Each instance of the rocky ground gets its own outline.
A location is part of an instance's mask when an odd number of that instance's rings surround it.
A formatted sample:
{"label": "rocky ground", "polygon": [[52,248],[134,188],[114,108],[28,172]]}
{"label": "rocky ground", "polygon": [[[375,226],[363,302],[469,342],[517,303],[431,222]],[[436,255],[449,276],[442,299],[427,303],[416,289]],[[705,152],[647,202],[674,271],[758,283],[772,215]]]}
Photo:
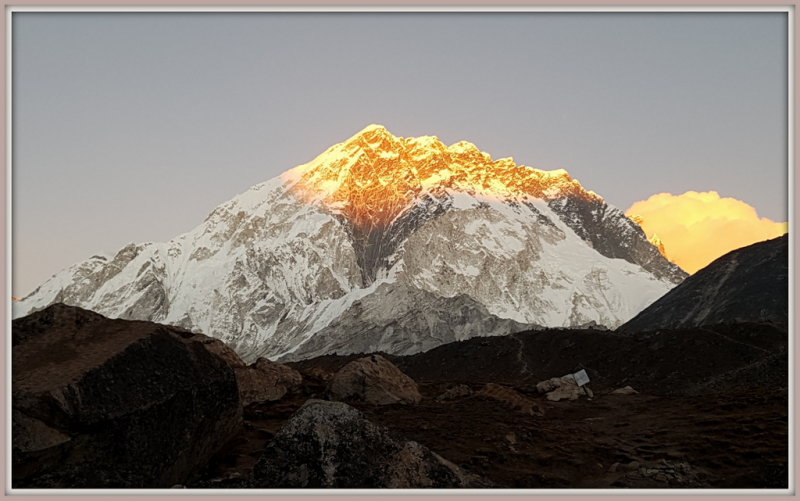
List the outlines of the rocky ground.
{"label": "rocky ground", "polygon": [[[541,399],[546,414],[538,418],[515,411],[492,399],[476,396],[443,403],[434,401],[441,388],[438,384],[421,385],[423,401],[415,408],[398,404],[382,407],[352,403],[372,420],[422,444],[460,466],[498,484],[515,488],[787,488],[788,484],[788,399],[786,390],[736,392],[713,397],[656,397],[645,395],[604,395],[588,400],[549,402]],[[245,429],[212,463],[193,484],[206,487],[236,487],[235,479],[245,477],[281,425],[298,409],[308,395],[297,395],[281,402],[249,406],[245,414]]]}
{"label": "rocky ground", "polygon": [[[109,319],[81,308],[55,305],[12,323],[12,484],[14,488],[315,488],[782,488],[788,487],[788,331],[780,323],[740,323],[644,332],[556,329],[453,342],[413,356],[331,355],[284,365],[261,359],[248,366],[220,340],[149,322]],[[578,373],[590,380],[582,389],[572,374]]]}
{"label": "rocky ground", "polygon": [[[348,401],[371,421],[388,428],[393,434],[419,443],[466,470],[502,487],[520,488],[788,488],[788,365],[786,328],[769,324],[736,324],[706,328],[621,335],[612,332],[559,330],[456,342],[412,357],[385,357],[417,382],[422,399],[415,405],[397,403],[381,406],[362,401]],[[251,404],[245,408],[243,429],[186,487],[241,488],[270,441],[286,421],[310,398],[326,398],[326,388],[334,373],[358,356],[328,356],[289,365],[303,374],[303,384],[277,402]],[[536,390],[537,382],[580,370],[587,370],[594,396],[552,402]],[[614,389],[630,385],[639,393],[615,394]],[[449,391],[451,398],[438,398]]]}

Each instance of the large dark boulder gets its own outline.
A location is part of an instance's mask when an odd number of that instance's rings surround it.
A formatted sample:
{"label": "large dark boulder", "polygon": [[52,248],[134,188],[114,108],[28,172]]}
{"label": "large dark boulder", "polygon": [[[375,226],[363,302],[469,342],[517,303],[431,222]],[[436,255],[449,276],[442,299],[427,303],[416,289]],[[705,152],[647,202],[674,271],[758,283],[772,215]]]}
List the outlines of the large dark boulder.
{"label": "large dark boulder", "polygon": [[94,488],[165,488],[184,482],[242,427],[242,408],[233,367],[219,354],[221,341],[180,329],[141,321],[112,320],[79,308],[56,304],[41,311],[14,321],[12,325],[12,486],[19,488]]}
{"label": "large dark boulder", "polygon": [[469,473],[416,442],[393,437],[388,429],[367,420],[361,412],[343,403],[311,399],[307,401],[278,431],[255,466],[249,487],[264,488],[476,488],[496,486],[491,482]]}

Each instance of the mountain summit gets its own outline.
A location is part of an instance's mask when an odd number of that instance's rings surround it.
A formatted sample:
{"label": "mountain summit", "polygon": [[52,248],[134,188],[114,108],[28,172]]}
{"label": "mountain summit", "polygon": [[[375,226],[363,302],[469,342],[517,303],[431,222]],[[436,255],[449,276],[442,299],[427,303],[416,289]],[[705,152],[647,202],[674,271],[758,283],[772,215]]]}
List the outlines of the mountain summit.
{"label": "mountain summit", "polygon": [[547,172],[517,165],[509,158],[492,161],[491,157],[464,140],[448,147],[435,137],[397,138],[380,125],[371,125],[348,140],[331,148],[310,163],[288,171],[281,177],[292,183],[297,198],[308,202],[317,201],[346,225],[353,239],[365,283],[372,283],[380,270],[392,267],[387,259],[416,226],[407,224],[408,217],[420,224],[429,219],[424,213],[447,197],[446,192],[462,193],[478,199],[512,201],[523,203],[531,199],[551,200],[558,197],[572,196],[589,201],[603,201],[596,194],[586,191],[563,170]]}
{"label": "mountain summit", "polygon": [[58,301],[90,309],[107,316],[174,324],[222,339],[249,362],[260,356],[290,360],[330,353],[381,351],[393,354],[411,354],[453,341],[478,336],[501,335],[536,326],[575,326],[594,323],[613,328],[625,322],[684,279],[686,274],[663,257],[634,222],[561,170],[548,172],[517,165],[510,158],[495,160],[468,142],[446,146],[435,137],[397,138],[379,125],[372,125],[313,159],[218,206],[197,228],[166,243],[129,244],[111,260],[97,256],[62,271],[14,306],[18,317]]}

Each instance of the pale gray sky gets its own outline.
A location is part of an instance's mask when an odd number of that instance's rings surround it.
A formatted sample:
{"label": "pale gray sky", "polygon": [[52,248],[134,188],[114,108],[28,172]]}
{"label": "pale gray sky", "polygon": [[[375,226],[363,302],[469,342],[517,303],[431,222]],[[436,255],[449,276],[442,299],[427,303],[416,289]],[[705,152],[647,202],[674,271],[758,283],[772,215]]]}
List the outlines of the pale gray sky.
{"label": "pale gray sky", "polygon": [[786,13],[209,13],[13,13],[13,295],[24,296],[61,269],[100,252],[113,253],[129,242],[166,241],[198,225],[213,208],[252,186],[306,161],[372,123],[384,124],[396,136],[435,135],[448,144],[466,139],[496,158],[512,156],[517,163],[547,170],[561,168],[621,210],[656,193],[714,190],[752,205],[762,217],[787,221],[787,17]]}

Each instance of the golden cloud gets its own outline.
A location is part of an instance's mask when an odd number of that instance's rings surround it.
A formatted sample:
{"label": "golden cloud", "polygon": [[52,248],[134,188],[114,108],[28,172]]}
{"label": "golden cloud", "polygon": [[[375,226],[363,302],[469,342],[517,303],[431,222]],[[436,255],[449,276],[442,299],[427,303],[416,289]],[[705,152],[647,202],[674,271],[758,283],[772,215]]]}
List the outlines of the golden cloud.
{"label": "golden cloud", "polygon": [[663,244],[667,258],[691,274],[706,266],[719,257],[735,249],[783,235],[788,231],[788,224],[775,222],[765,218],[759,218],[755,209],[744,202],[733,198],[721,197],[716,191],[704,192],[689,191],[680,195],[665,193],[656,194],[643,201],[636,202],[624,213],[635,220],[641,218],[639,224],[650,239],[656,234]]}

